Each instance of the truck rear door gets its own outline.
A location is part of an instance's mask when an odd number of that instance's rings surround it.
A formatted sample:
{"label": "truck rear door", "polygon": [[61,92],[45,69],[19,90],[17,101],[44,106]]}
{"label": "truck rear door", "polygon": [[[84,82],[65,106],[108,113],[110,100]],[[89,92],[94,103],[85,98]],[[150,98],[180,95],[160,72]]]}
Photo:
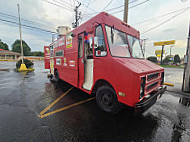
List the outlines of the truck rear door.
{"label": "truck rear door", "polygon": [[49,46],[44,46],[44,63],[45,69],[50,69],[50,50]]}

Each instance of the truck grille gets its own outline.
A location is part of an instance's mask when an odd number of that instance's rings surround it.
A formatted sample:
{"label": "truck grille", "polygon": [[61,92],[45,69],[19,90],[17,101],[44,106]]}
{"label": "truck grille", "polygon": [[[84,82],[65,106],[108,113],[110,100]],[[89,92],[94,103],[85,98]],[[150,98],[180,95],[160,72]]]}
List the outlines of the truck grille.
{"label": "truck grille", "polygon": [[155,74],[151,74],[147,76],[147,80],[149,81],[153,79],[158,78],[159,74],[160,73],[153,73]]}
{"label": "truck grille", "polygon": [[149,91],[153,88],[157,86],[158,82],[154,82],[154,83],[148,86],[147,87],[147,91]]}

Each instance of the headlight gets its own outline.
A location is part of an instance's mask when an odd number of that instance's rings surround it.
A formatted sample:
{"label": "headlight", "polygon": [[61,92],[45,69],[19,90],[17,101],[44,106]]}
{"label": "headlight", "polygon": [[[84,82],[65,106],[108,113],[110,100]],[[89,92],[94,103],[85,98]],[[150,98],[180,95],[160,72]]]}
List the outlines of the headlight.
{"label": "headlight", "polygon": [[140,90],[140,94],[143,93],[143,87],[141,85]]}
{"label": "headlight", "polygon": [[144,95],[144,90],[142,86],[140,88],[140,100]]}
{"label": "headlight", "polygon": [[161,85],[163,85],[164,81],[164,72],[162,72],[161,75]]}
{"label": "headlight", "polygon": [[142,77],[141,80],[140,93],[140,100],[144,95],[145,85],[146,81],[146,77]]}

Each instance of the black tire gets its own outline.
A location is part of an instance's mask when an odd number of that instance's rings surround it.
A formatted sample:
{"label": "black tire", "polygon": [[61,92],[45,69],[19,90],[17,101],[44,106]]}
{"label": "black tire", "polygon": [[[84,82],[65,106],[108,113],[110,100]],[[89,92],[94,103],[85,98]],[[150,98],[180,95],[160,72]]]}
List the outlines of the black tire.
{"label": "black tire", "polygon": [[55,74],[55,81],[58,82],[60,81],[58,69],[57,71],[56,69]]}
{"label": "black tire", "polygon": [[103,87],[99,87],[96,93],[96,101],[99,107],[106,112],[107,112],[114,115],[119,113],[119,112],[121,109],[121,104],[118,102],[117,95],[113,89],[114,88],[112,88],[108,86],[101,86]]}

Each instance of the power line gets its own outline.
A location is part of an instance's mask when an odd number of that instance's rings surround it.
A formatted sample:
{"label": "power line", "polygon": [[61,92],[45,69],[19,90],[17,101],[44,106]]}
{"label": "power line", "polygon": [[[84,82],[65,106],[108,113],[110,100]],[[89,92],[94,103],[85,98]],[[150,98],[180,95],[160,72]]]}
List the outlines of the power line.
{"label": "power line", "polygon": [[45,2],[56,6],[62,8],[71,12],[75,12],[72,10],[62,6],[55,3],[50,2],[46,0],[41,0]]}
{"label": "power line", "polygon": [[[112,11],[118,9],[122,7],[124,7],[124,5],[121,5],[119,6],[105,10],[106,11]],[[129,8],[129,9],[132,8],[136,7],[144,3],[150,1],[148,0],[145,1],[140,3],[132,6],[130,7]],[[119,13],[124,11],[125,10],[121,10],[113,13],[110,14],[114,14]],[[135,0],[130,2],[128,3],[130,4],[138,1],[140,0]],[[100,12],[94,12],[96,13],[91,13],[90,15],[96,14]],[[87,14],[82,14],[85,15]]]}
{"label": "power line", "polygon": [[[130,9],[141,5],[151,0],[146,0],[146,1],[139,3],[128,8]],[[113,13],[110,14],[116,14],[124,11],[125,10],[121,10]]]}
{"label": "power line", "polygon": [[[42,26],[45,27],[55,30],[55,28],[45,25],[44,24],[33,21],[21,18],[21,21],[25,21],[27,23],[37,24]],[[1,12],[0,11],[0,15],[1,15],[5,17],[11,17],[16,19],[17,21],[18,17],[16,16],[15,16]]]}
{"label": "power line", "polygon": [[146,0],[146,1],[139,3],[128,8],[133,8],[143,4],[151,0]]}
{"label": "power line", "polygon": [[70,5],[72,4],[67,2],[63,0],[56,1],[58,0],[53,0],[51,1],[55,1],[53,2],[59,5],[64,6],[67,10],[69,7],[70,10],[75,8],[73,7],[75,6]]}
{"label": "power line", "polygon": [[[26,25],[27,24],[22,24],[23,27],[26,27],[39,30],[44,32],[51,33],[57,33],[55,32],[54,32],[44,29],[32,26]],[[0,21],[8,23],[17,24],[18,26],[19,23],[13,21],[2,19],[0,17]]]}
{"label": "power line", "polygon": [[147,30],[142,33],[141,34],[141,35],[146,33],[154,29],[159,27],[164,24],[176,17],[180,15],[181,14],[182,14],[188,10],[190,9],[187,9],[175,15],[161,23]]}
{"label": "power line", "polygon": [[83,15],[79,18],[82,19],[82,16],[84,15],[86,14],[84,13],[89,14],[87,11],[87,9],[89,9],[95,12],[97,12],[89,7],[91,0],[89,0],[87,5],[84,4],[77,0],[74,1],[76,1],[80,4],[81,4],[86,7],[85,11],[83,7],[83,10],[81,10],[83,14],[81,14]]}
{"label": "power line", "polygon": [[[120,5],[122,6],[113,7],[115,8],[108,9],[105,11],[110,11],[121,8],[122,7],[124,7],[124,5]],[[129,4],[133,3],[138,1],[139,0],[136,0],[129,2]]]}
{"label": "power line", "polygon": [[[111,11],[124,7],[124,5],[121,5],[119,6],[105,10],[106,11]],[[128,3],[130,4],[138,1],[140,0],[134,0],[130,2]],[[119,12],[125,11],[123,10]],[[96,14],[96,13],[92,13],[95,14]],[[130,8],[132,8],[131,6]],[[100,12],[96,12],[98,13]]]}
{"label": "power line", "polygon": [[88,6],[89,5],[84,4],[80,1],[78,0],[74,0],[77,1],[79,3],[80,3],[84,6],[89,8],[87,9],[90,9],[91,11],[98,12],[96,11]]}
{"label": "power line", "polygon": [[91,0],[89,0],[85,10],[86,11],[89,5]]}
{"label": "power line", "polygon": [[122,7],[124,7],[124,5],[123,5],[109,9],[105,10],[106,11],[110,11],[121,8]]}
{"label": "power line", "polygon": [[91,2],[90,5],[96,2],[96,0],[95,0]]}
{"label": "power line", "polygon": [[[34,38],[41,37],[36,40],[46,39],[47,41],[46,37],[49,37],[48,40],[50,39],[51,41],[51,34],[48,34],[44,32],[39,32],[41,33],[36,32],[34,33],[30,33],[30,35],[34,35],[36,37],[32,37]],[[14,32],[12,30],[9,30],[9,31],[5,29],[1,29],[1,31],[0,36],[10,38],[10,36],[8,36]],[[6,25],[4,26],[14,27],[18,25],[16,25],[11,23],[7,23],[2,21],[0,21],[0,25]],[[31,28],[23,27],[21,28],[29,30],[31,31]],[[45,34],[45,36],[40,35],[42,34]]]}
{"label": "power line", "polygon": [[[63,0],[58,0],[63,2],[61,4],[65,5],[66,2],[67,6],[69,5],[69,6],[73,8],[73,5],[72,5],[70,0],[70,3]],[[59,1],[58,3],[60,3]],[[55,0],[53,0],[53,1],[54,1]]]}
{"label": "power line", "polygon": [[182,10],[189,9],[190,7],[186,7],[186,8],[179,9],[168,13],[163,15],[158,16],[153,18],[148,19],[134,24],[130,24],[132,25],[135,26],[133,25],[138,25],[152,20],[164,17],[177,12]]}
{"label": "power line", "polygon": [[110,2],[104,7],[102,11],[106,9],[112,2],[114,0],[110,0]]}
{"label": "power line", "polygon": [[130,2],[129,1],[129,5],[131,3],[137,2],[135,1],[140,1],[138,0],[134,0]]}

